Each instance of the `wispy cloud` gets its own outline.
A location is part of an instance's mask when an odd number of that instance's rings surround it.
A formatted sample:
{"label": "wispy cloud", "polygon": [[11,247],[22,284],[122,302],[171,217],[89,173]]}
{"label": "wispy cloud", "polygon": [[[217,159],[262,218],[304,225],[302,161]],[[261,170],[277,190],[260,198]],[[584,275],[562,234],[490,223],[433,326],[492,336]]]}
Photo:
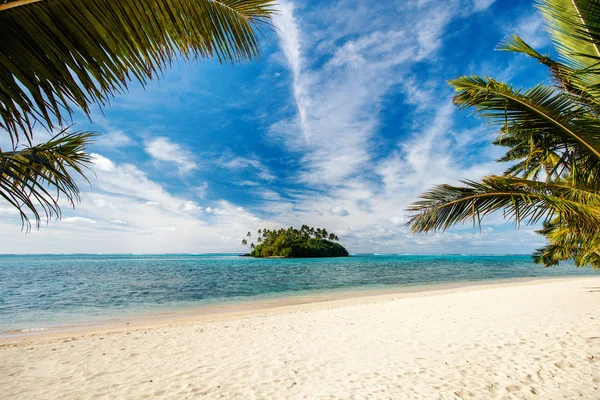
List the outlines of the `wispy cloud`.
{"label": "wispy cloud", "polygon": [[[291,72],[293,93],[298,112],[294,118],[277,122],[271,128],[271,134],[284,142],[290,150],[302,152],[302,165],[305,171],[300,177],[301,181],[311,184],[335,185],[352,175],[372,168],[374,139],[380,126],[381,103],[384,96],[397,93],[402,85],[409,86],[415,83],[406,78],[411,67],[433,57],[440,46],[444,31],[449,22],[463,13],[458,2],[414,2],[405,5],[402,13],[394,14],[394,18],[388,20],[373,16],[373,11],[361,16],[363,23],[345,27],[343,37],[329,30],[307,33],[302,26],[311,24],[296,18],[294,6],[289,2],[282,2],[280,14],[276,20],[281,45]],[[354,2],[344,2],[344,6],[318,11],[332,19],[333,23],[346,19],[360,6]],[[320,48],[333,41],[341,43],[334,48],[327,48],[327,53],[315,53],[309,49]]]}
{"label": "wispy cloud", "polygon": [[349,212],[345,209],[343,207],[337,206],[330,209],[329,212],[331,215],[335,215],[340,217],[344,217],[349,215]]}
{"label": "wispy cloud", "polygon": [[486,9],[492,5],[495,1],[496,0],[473,0],[475,10],[480,11]]}
{"label": "wispy cloud", "polygon": [[224,168],[236,171],[244,170],[250,168],[254,170],[254,175],[259,179],[268,181],[272,181],[275,177],[268,167],[261,162],[257,159],[242,157],[241,156],[227,157],[223,156],[217,161],[217,165],[218,165]]}
{"label": "wispy cloud", "polygon": [[202,199],[205,199],[208,191],[209,186],[208,182],[202,182],[197,186],[192,189],[192,190],[196,196]]}
{"label": "wispy cloud", "polygon": [[197,166],[195,159],[191,151],[186,148],[182,145],[172,142],[168,137],[156,137],[145,142],[145,151],[157,161],[175,164],[178,169],[179,173],[184,174],[194,170]]}
{"label": "wispy cloud", "polygon": [[77,217],[67,217],[62,219],[62,223],[68,223],[66,224],[73,223],[96,224],[98,222],[95,220],[90,218],[75,216]]}
{"label": "wispy cloud", "polygon": [[99,147],[112,149],[129,146],[135,143],[130,137],[126,135],[121,131],[112,131],[100,135],[94,139],[94,145]]}
{"label": "wispy cloud", "polygon": [[550,40],[545,28],[543,18],[537,10],[532,10],[532,12],[525,14],[517,21],[515,25],[509,27],[507,30],[518,35],[528,44],[534,48],[542,48],[550,44]]}

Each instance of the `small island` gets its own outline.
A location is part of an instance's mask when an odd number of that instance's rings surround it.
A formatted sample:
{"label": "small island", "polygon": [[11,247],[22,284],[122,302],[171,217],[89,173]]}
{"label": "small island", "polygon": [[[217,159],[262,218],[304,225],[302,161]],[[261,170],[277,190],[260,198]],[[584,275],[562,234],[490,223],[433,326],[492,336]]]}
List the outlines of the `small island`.
{"label": "small island", "polygon": [[339,239],[335,234],[326,232],[327,230],[319,228],[315,229],[304,224],[300,229],[292,228],[275,230],[261,229],[257,230],[256,244],[252,243],[253,237],[249,231],[246,238],[242,240],[242,244],[249,247],[252,251],[247,256],[261,258],[305,258],[328,257],[345,257],[349,255],[348,251],[340,244],[338,243]]}

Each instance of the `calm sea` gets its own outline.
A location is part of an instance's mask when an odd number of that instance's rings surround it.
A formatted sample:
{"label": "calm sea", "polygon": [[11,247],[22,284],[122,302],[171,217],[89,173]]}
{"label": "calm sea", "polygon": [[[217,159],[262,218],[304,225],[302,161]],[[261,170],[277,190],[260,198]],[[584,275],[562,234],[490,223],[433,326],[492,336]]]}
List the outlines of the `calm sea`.
{"label": "calm sea", "polygon": [[530,256],[516,255],[504,256],[442,255],[358,255],[347,258],[323,259],[255,259],[230,255],[41,255],[13,256],[0,256],[0,332],[41,330],[59,326],[84,324],[139,314],[178,310],[221,302],[279,297],[335,290],[375,289],[393,285],[412,285],[451,282],[462,282],[505,278],[592,275],[599,273],[588,268],[580,269],[567,265],[545,269],[531,262]]}

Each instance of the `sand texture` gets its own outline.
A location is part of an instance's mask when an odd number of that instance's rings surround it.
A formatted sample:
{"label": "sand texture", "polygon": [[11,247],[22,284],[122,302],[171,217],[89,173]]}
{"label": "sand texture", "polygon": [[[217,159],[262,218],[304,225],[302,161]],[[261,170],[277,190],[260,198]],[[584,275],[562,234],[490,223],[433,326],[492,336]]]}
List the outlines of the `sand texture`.
{"label": "sand texture", "polygon": [[94,332],[76,332],[0,339],[0,399],[218,399],[442,399],[463,398],[494,399],[600,399],[600,276],[480,286],[409,294],[391,294],[300,305],[236,316],[215,316],[198,320],[163,321],[144,325],[98,329]]}

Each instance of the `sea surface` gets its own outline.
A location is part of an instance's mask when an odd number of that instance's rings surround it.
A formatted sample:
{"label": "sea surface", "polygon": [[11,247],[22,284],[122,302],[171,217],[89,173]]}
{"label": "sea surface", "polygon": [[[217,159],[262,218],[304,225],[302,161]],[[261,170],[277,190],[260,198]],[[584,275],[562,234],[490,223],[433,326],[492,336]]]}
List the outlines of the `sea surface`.
{"label": "sea surface", "polygon": [[529,255],[486,256],[482,255],[358,255],[345,258],[311,259],[257,259],[224,254],[198,255],[171,255],[0,255],[0,333],[17,332],[29,332],[67,326],[88,324],[135,315],[174,311],[206,305],[344,290],[363,290],[435,283],[464,282],[495,279],[586,275],[599,275],[596,271],[567,264],[558,267],[546,268],[533,264]]}

